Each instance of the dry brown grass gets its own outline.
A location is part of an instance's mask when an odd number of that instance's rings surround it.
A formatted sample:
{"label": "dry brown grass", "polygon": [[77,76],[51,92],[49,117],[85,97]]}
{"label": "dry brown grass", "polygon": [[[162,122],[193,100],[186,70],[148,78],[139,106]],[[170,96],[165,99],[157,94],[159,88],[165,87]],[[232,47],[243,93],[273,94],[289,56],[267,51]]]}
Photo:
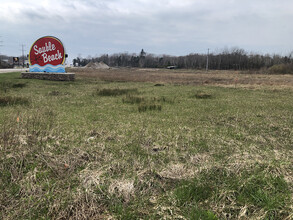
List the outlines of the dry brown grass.
{"label": "dry brown grass", "polygon": [[106,81],[136,82],[170,83],[170,84],[213,85],[233,87],[247,87],[252,88],[260,86],[264,86],[293,87],[293,75],[282,75],[278,74],[274,75],[262,74],[263,73],[253,74],[248,72],[219,70],[212,70],[208,72],[201,70],[195,70],[179,69],[175,70],[159,69],[149,69],[127,68],[116,68],[104,70],[102,69],[76,68],[72,68],[68,70],[76,73],[77,78],[93,78]]}

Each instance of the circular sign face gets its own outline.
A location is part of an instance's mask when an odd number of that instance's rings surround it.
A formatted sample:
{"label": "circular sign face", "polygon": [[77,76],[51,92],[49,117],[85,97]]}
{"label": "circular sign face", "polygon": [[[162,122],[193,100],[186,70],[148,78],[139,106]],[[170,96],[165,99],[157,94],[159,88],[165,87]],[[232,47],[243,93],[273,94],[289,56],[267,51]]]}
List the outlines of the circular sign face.
{"label": "circular sign face", "polygon": [[36,64],[42,67],[49,64],[55,66],[59,65],[64,63],[65,59],[65,51],[63,45],[59,39],[55,37],[50,36],[46,36],[41,38],[40,38],[36,41],[34,43],[31,47],[29,54],[29,59],[30,65],[36,65]]}

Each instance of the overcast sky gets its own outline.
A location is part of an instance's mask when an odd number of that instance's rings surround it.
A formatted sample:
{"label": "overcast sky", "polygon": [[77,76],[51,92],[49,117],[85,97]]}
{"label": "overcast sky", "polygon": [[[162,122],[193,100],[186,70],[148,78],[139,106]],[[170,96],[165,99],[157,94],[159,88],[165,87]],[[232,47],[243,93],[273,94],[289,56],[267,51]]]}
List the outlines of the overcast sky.
{"label": "overcast sky", "polygon": [[155,54],[184,55],[191,53],[206,53],[208,47],[213,52],[217,52],[225,48],[237,47],[242,48],[249,52],[265,53],[286,55],[293,51],[293,0],[61,0],[0,0],[0,40],[2,45],[0,53],[13,56],[21,55],[21,44],[25,44],[25,53],[28,54],[30,48],[34,41],[43,36],[51,35],[60,39],[64,44],[70,60],[79,55],[83,57],[100,55],[106,53],[110,54],[122,52],[139,53],[142,48],[147,52]]}

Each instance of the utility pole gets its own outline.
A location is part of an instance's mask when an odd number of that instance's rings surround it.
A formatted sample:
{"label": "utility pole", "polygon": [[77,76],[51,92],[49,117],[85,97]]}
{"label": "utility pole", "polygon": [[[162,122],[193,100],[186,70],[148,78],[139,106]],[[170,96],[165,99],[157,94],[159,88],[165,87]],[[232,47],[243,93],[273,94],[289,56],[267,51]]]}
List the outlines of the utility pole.
{"label": "utility pole", "polygon": [[207,59],[206,68],[206,72],[208,72],[209,64],[209,49],[208,47]]}
{"label": "utility pole", "polygon": [[24,69],[24,60],[25,62],[24,58],[25,60],[24,53],[24,49],[25,45],[23,44],[21,45],[22,49],[22,64]]}

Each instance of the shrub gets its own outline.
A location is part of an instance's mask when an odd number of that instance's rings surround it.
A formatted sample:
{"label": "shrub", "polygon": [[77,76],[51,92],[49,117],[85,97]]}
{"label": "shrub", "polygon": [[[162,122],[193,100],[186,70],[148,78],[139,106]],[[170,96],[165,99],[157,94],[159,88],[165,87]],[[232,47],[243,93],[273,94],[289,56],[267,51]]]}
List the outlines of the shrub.
{"label": "shrub", "polygon": [[269,68],[268,71],[269,74],[293,74],[293,64],[277,64],[279,65],[275,65]]}

